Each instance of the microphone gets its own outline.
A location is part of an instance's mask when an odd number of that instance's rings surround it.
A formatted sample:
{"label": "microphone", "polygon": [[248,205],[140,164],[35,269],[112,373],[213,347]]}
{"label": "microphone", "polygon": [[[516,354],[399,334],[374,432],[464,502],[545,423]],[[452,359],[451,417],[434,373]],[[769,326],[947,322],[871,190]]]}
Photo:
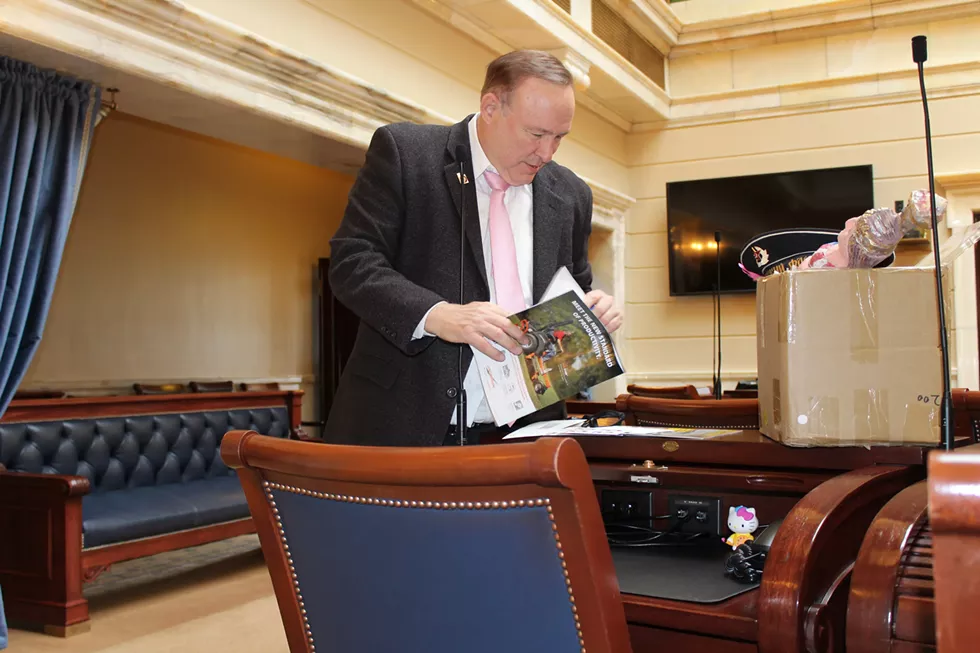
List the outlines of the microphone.
{"label": "microphone", "polygon": [[[469,149],[463,144],[458,144],[455,150],[455,155],[459,164],[460,220],[461,233],[460,238],[459,304],[464,305],[464,271],[465,249],[465,199],[463,188],[469,182],[465,172],[464,163],[470,159]],[[466,393],[464,384],[463,360],[465,343],[461,343],[459,347],[458,360],[458,369],[457,418],[457,430],[461,447],[466,445],[468,423]]]}
{"label": "microphone", "polygon": [[716,290],[714,300],[717,305],[716,315],[717,325],[717,340],[715,344],[717,357],[717,374],[714,378],[713,383],[713,390],[715,399],[722,399],[721,358],[721,302],[720,298],[721,290],[721,260],[720,256],[721,242],[721,235],[720,231],[715,231],[714,236],[716,247],[716,282],[715,286]]}
{"label": "microphone", "polygon": [[946,324],[939,244],[938,239],[938,224],[935,197],[935,186],[930,123],[924,77],[923,65],[927,58],[927,47],[926,36],[920,35],[911,38],[913,61],[917,64],[924,119],[928,178],[929,184],[932,235],[937,294],[938,314],[943,372],[943,391],[941,403],[941,432],[942,442],[946,450],[953,450],[952,405],[949,353]]}

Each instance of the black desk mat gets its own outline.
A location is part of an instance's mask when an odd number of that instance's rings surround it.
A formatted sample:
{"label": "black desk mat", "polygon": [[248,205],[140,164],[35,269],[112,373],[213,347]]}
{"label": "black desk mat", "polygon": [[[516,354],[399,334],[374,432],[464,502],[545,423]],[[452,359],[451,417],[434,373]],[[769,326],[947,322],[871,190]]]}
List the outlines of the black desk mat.
{"label": "black desk mat", "polygon": [[635,548],[612,547],[612,554],[621,592],[656,598],[697,603],[717,603],[758,587],[759,583],[743,584],[725,576],[725,562],[733,550],[720,541],[716,544],[708,543],[690,546]]}

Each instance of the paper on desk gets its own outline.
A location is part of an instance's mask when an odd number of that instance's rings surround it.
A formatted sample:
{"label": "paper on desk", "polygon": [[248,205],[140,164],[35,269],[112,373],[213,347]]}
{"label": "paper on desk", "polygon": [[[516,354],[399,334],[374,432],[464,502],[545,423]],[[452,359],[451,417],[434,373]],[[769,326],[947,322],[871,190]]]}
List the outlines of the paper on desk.
{"label": "paper on desk", "polygon": [[552,420],[533,423],[507,435],[503,439],[514,439],[553,436],[600,436],[623,437],[665,437],[675,439],[689,439],[696,440],[707,439],[738,432],[737,430],[680,428],[668,427],[642,427],[625,425],[592,427],[585,426],[585,420]]}

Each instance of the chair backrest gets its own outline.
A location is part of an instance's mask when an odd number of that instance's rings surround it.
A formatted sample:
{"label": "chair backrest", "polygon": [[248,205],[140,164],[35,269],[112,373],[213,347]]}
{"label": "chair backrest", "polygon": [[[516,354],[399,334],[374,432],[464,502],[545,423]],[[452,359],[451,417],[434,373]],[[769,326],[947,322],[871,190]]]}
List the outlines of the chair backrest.
{"label": "chair backrest", "polygon": [[977,650],[980,637],[980,622],[976,617],[977,606],[980,602],[980,445],[973,444],[950,452],[938,451],[930,452],[928,464],[929,519],[932,531],[933,569],[935,592],[936,625],[938,650],[943,653],[972,653]]}
{"label": "chair backrest", "polygon": [[134,394],[141,395],[176,394],[182,393],[186,391],[186,385],[179,383],[155,384],[133,383]]}
{"label": "chair backrest", "polygon": [[642,397],[625,393],[617,398],[617,410],[625,412],[627,424],[642,426],[656,426],[686,428],[711,428],[757,430],[759,426],[759,405],[757,399],[727,399],[719,401],[714,399],[682,400]]}
{"label": "chair backrest", "polygon": [[951,391],[953,402],[955,438],[968,438],[975,442],[980,442],[980,391],[973,391],[963,388],[955,388]]}
{"label": "chair backrest", "polygon": [[271,575],[291,651],[360,653],[387,650],[466,653],[616,653],[631,651],[620,593],[588,466],[579,444],[570,439],[541,439],[535,442],[477,447],[417,448],[362,447],[278,440],[247,432],[229,432],[220,451],[227,465],[238,470]]}
{"label": "chair backrest", "polygon": [[189,385],[191,392],[196,393],[221,392],[230,392],[234,391],[234,382],[229,380],[230,381],[207,381],[203,382],[195,381],[190,382]]}
{"label": "chair backrest", "polygon": [[32,389],[27,390],[17,390],[12,398],[16,400],[49,399],[59,399],[67,397],[66,391],[54,390]]}
{"label": "chair backrest", "polygon": [[723,393],[723,398],[751,398],[758,399],[758,389],[734,389],[732,390],[725,390]]}
{"label": "chair backrest", "polygon": [[672,399],[700,399],[702,398],[697,388],[693,385],[676,386],[666,387],[654,387],[631,384],[627,386],[627,392],[634,395],[644,397]]}

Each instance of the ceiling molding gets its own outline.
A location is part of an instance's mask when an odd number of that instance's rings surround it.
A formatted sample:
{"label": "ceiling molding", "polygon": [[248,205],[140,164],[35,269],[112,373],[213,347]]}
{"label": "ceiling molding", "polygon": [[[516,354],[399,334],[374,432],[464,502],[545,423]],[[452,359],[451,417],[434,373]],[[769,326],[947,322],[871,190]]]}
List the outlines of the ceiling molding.
{"label": "ceiling molding", "polygon": [[11,0],[4,4],[3,32],[133,74],[157,80],[174,87],[220,102],[245,106],[255,112],[295,124],[347,144],[366,147],[375,129],[385,123],[404,122],[452,124],[452,120],[365,82],[175,0]]}

